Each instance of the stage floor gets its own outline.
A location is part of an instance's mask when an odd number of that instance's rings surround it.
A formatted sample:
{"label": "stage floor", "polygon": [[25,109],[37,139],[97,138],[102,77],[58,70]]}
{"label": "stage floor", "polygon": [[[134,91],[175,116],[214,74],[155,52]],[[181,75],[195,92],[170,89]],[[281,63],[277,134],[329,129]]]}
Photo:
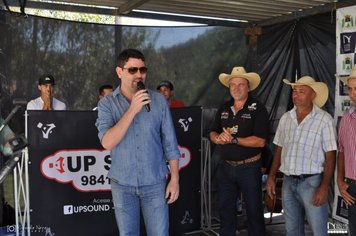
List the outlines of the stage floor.
{"label": "stage floor", "polygon": [[[269,218],[265,218],[266,228],[266,235],[269,236],[285,236],[285,228],[283,215],[279,215],[275,214],[276,215],[272,218],[272,222],[271,223]],[[182,236],[214,236],[218,235],[219,229],[219,224],[218,222],[211,224],[213,225],[212,230],[200,231],[196,231],[183,234]],[[238,229],[236,233],[237,236],[247,236],[248,234],[246,226],[246,216],[242,215],[244,216],[238,216]],[[311,236],[313,235],[311,230],[307,222],[306,221],[305,226],[306,236]],[[348,234],[334,234],[334,233],[331,235],[346,235]],[[329,221],[330,223],[334,220],[330,219]]]}
{"label": "stage floor", "polygon": [[[267,236],[284,236],[285,234],[285,229],[283,216],[276,216],[272,218],[272,223],[270,223],[270,219],[268,218],[265,219]],[[213,224],[212,230],[202,231],[197,231],[184,234],[184,236],[210,236],[219,235],[219,223],[214,223],[216,224]],[[236,235],[241,236],[246,236],[248,235],[246,223],[246,217],[244,216],[238,216],[238,231],[237,229]],[[307,231],[306,236],[312,236],[312,234],[310,230],[308,225],[306,223],[306,229]]]}

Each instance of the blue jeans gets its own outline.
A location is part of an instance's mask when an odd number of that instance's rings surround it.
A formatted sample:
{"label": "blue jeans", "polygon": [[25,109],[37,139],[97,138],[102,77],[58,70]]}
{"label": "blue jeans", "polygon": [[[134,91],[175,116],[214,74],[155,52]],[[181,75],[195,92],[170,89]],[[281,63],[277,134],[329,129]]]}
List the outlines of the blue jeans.
{"label": "blue jeans", "polygon": [[136,187],[130,186],[123,186],[112,180],[111,183],[112,193],[116,219],[119,228],[120,236],[136,236],[140,235],[140,210],[141,208],[144,220],[147,234],[149,236],[169,236],[169,222],[168,205],[164,196],[165,192],[166,183],[164,180],[160,184]]}
{"label": "blue jeans", "polygon": [[261,166],[261,162],[259,161],[234,167],[222,160],[219,165],[219,185],[218,189],[219,203],[220,227],[220,236],[235,236],[237,227],[236,204],[236,200],[239,192],[241,191],[245,203],[248,223],[248,235],[259,236],[265,235],[265,225],[263,213],[261,178],[261,174],[260,170]]}
{"label": "blue jeans", "polygon": [[284,211],[285,223],[287,233],[285,234],[288,236],[300,236],[305,235],[304,228],[304,223],[305,215],[314,235],[321,236],[327,236],[328,206],[326,203],[318,207],[313,205],[312,202],[313,196],[320,184],[322,179],[322,174],[313,176],[303,179],[297,179],[288,176],[284,176],[282,188],[282,203]]}
{"label": "blue jeans", "polygon": [[[354,205],[348,206],[348,210],[349,230],[349,235],[352,236],[356,236],[356,204],[352,204]],[[350,184],[347,190],[352,196],[356,198],[356,185],[354,185]]]}

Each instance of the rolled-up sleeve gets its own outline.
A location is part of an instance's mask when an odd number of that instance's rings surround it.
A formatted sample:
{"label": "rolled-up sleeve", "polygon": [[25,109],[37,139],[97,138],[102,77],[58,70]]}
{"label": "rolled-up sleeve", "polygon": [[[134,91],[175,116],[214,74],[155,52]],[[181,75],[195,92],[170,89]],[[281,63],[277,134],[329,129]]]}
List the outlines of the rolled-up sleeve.
{"label": "rolled-up sleeve", "polygon": [[167,105],[162,108],[164,109],[162,123],[161,130],[163,149],[166,160],[174,160],[179,159],[180,155],[180,152],[178,148],[178,144],[177,142],[175,130],[170,110],[168,106],[169,105]]}
{"label": "rolled-up sleeve", "polygon": [[98,135],[100,142],[107,131],[107,130],[114,126],[115,122],[114,118],[112,114],[111,106],[110,105],[109,100],[105,98],[98,102],[98,117],[95,124],[98,130]]}

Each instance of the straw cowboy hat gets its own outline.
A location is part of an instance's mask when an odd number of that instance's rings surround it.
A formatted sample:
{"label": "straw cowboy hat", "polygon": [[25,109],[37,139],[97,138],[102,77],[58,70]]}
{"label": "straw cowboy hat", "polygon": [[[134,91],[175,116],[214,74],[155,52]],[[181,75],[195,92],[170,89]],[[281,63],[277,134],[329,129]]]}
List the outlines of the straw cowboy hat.
{"label": "straw cowboy hat", "polygon": [[339,77],[339,78],[343,83],[347,84],[347,81],[351,78],[356,78],[356,65],[354,65],[349,76],[345,77]]}
{"label": "straw cowboy hat", "polygon": [[293,83],[292,83],[286,79],[283,79],[283,82],[289,85],[293,86],[304,85],[308,86],[314,90],[316,94],[315,99],[314,97],[313,103],[319,107],[320,108],[325,104],[328,98],[328,88],[326,84],[322,82],[316,82],[312,77],[308,76],[302,76],[297,82]]}
{"label": "straw cowboy hat", "polygon": [[232,78],[243,78],[249,81],[249,85],[250,91],[251,91],[257,88],[260,82],[260,76],[256,73],[253,72],[247,73],[246,72],[244,68],[245,67],[234,67],[232,70],[231,74],[227,74],[223,73],[219,75],[219,80],[224,86],[229,87],[229,80]]}

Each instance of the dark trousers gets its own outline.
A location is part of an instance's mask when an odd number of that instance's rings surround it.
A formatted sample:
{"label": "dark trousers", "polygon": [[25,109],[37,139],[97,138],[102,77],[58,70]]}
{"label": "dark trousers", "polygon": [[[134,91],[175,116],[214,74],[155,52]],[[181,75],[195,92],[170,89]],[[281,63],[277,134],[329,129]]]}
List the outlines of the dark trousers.
{"label": "dark trousers", "polygon": [[236,200],[240,189],[245,203],[248,223],[248,235],[253,236],[261,236],[265,235],[265,226],[263,212],[262,195],[261,178],[261,174],[260,170],[261,166],[261,161],[241,165],[234,167],[222,160],[219,165],[219,188],[218,186],[219,202],[220,228],[220,236],[235,236],[237,224],[236,209]]}
{"label": "dark trousers", "polygon": [[[348,211],[348,215],[350,236],[356,236],[356,203],[350,206],[349,205]],[[356,185],[352,184],[350,184],[348,189],[347,190],[352,196],[356,198]]]}

